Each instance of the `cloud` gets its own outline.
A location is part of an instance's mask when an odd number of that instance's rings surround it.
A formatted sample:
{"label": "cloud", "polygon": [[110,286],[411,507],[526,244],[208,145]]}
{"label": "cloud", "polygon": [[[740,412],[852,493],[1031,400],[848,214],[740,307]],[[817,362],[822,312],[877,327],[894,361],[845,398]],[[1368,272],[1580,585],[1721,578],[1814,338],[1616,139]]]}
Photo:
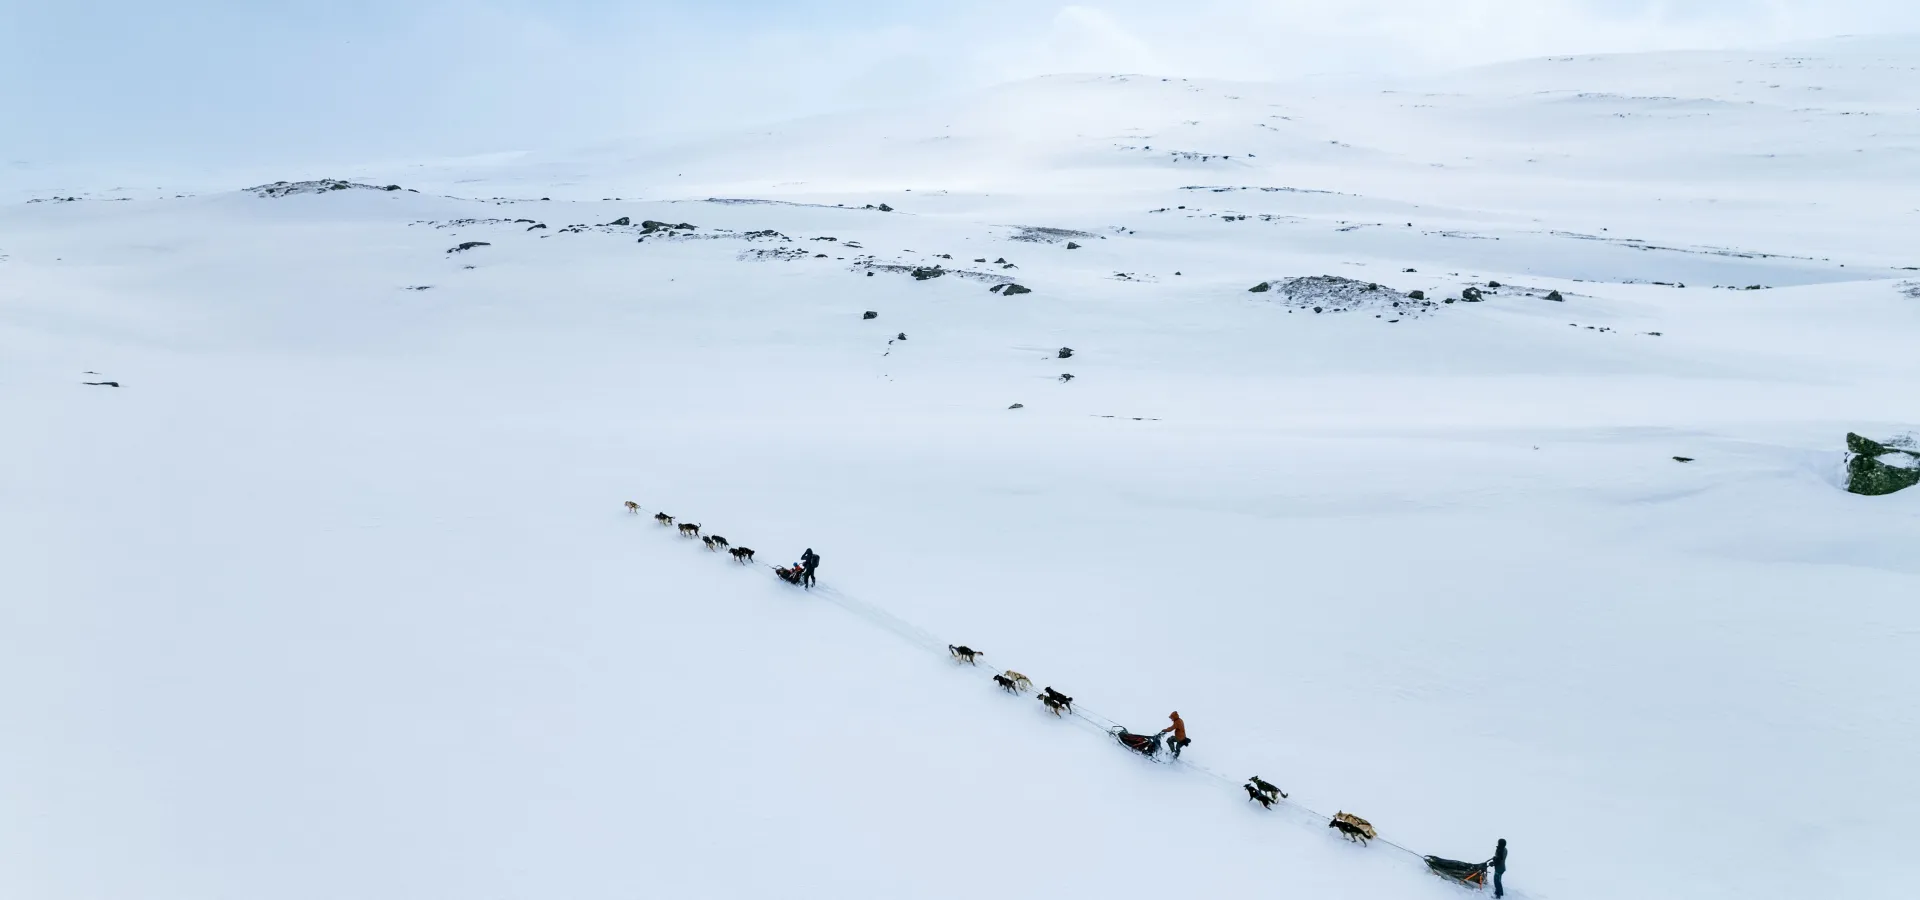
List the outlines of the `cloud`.
{"label": "cloud", "polygon": [[163,8],[141,0],[0,0],[0,160],[324,161],[567,146],[626,136],[662,136],[694,129],[727,129],[871,103],[930,102],[944,93],[1058,71],[1118,71],[1238,79],[1286,79],[1324,72],[1412,73],[1540,55],[1750,45],[1839,33],[1920,30],[1920,5],[1901,0],[1093,0],[1058,5],[1030,0],[706,0],[702,3],[596,0],[288,0],[266,5],[237,0],[176,0]]}

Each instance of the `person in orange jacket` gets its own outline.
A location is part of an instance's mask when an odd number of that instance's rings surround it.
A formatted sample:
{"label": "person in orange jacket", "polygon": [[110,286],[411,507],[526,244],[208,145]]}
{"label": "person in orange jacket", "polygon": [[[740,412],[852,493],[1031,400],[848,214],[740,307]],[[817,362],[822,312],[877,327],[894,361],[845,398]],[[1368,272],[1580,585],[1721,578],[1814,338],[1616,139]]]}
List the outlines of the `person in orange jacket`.
{"label": "person in orange jacket", "polygon": [[1182,748],[1191,743],[1187,737],[1184,722],[1177,711],[1168,714],[1172,724],[1167,728],[1163,729],[1159,734],[1166,734],[1170,732],[1174,735],[1169,743],[1173,757],[1177,759],[1180,755]]}

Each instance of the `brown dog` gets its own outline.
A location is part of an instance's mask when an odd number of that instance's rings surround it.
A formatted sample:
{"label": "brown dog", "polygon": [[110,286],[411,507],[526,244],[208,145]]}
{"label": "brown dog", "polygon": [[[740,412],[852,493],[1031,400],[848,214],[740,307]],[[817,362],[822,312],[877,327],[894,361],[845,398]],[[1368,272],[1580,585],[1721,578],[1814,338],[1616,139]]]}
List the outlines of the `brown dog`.
{"label": "brown dog", "polygon": [[1033,686],[1031,680],[1026,676],[1013,670],[1006,670],[1003,674],[1008,679],[1013,682],[1017,690],[1022,692],[1032,690]]}
{"label": "brown dog", "polygon": [[1378,837],[1370,823],[1354,815],[1342,812],[1337,812],[1329,822],[1329,827],[1337,830],[1350,841],[1359,843],[1364,847],[1370,838]]}
{"label": "brown dog", "polygon": [[624,505],[626,510],[631,514],[636,514],[640,511],[640,507],[636,502],[628,500]]}

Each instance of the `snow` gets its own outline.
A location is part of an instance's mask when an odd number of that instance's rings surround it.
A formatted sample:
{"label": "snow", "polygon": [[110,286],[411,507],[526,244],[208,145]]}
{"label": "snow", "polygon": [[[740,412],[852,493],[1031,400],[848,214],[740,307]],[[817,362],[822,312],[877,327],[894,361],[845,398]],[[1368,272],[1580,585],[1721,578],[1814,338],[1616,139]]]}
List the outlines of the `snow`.
{"label": "snow", "polygon": [[[253,196],[245,179],[213,189],[7,185],[0,212],[0,387],[15,427],[0,445],[0,713],[12,726],[0,748],[0,895],[47,900],[634,897],[1462,896],[1393,846],[1345,843],[1305,810],[1355,812],[1410,850],[1472,861],[1511,841],[1510,893],[1530,898],[1908,896],[1916,858],[1920,493],[1854,497],[1836,487],[1845,434],[1911,430],[1920,312],[1902,291],[1920,212],[1889,186],[1915,176],[1920,43],[1840,42],[1737,54],[1652,54],[1498,66],[1394,93],[1071,75],[1011,85],[950,106],[833,117],[705,145],[518,154],[377,170],[272,176],[408,188]],[[1179,709],[1194,739],[1182,766],[1156,766],[986,680],[1011,667],[1140,732]],[[1247,287],[1319,275],[1444,298],[1499,280],[1484,299],[1389,323],[1378,308],[1314,316]],[[664,510],[781,564],[819,549],[821,589],[805,594],[651,522]],[[908,276],[930,265],[1016,279],[1033,293],[1001,297],[986,278]],[[1293,794],[1268,813],[1235,787],[1256,773]],[[622,216],[698,226],[674,236],[607,224]],[[948,659],[947,642],[986,651],[978,669]]]}

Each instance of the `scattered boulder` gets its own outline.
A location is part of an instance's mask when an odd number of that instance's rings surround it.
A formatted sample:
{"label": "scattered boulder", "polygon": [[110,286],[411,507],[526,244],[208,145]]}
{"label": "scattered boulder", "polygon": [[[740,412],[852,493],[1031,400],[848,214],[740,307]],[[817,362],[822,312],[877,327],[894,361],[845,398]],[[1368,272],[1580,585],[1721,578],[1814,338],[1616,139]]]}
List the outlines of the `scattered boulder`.
{"label": "scattered boulder", "polygon": [[976,263],[985,263],[988,261],[984,258],[977,258],[973,260]]}
{"label": "scattered boulder", "polygon": [[1545,297],[1546,300],[1557,302],[1564,302],[1564,298],[1558,290],[1551,290]]}
{"label": "scattered boulder", "polygon": [[903,341],[907,340],[907,336],[903,331],[897,334],[896,340]]}
{"label": "scattered boulder", "polygon": [[1498,289],[1502,287],[1501,283],[1497,281],[1489,281],[1487,287],[1491,289]]}
{"label": "scattered boulder", "polygon": [[1413,300],[1425,300],[1425,295],[1423,290],[1413,290],[1406,295]]}
{"label": "scattered boulder", "polygon": [[84,385],[97,386],[108,386],[117,388],[121,385],[116,381],[101,381],[97,382],[83,382]]}
{"label": "scattered boulder", "polygon": [[1000,264],[1005,265],[1009,264],[1007,260],[1003,257],[999,257],[1001,258],[996,258],[993,262],[996,264]]}
{"label": "scattered boulder", "polygon": [[1070,347],[1061,347],[1057,352],[1057,358],[1063,359],[1073,357],[1074,352]]}
{"label": "scattered boulder", "polygon": [[1058,379],[1063,383],[1070,382],[1075,376],[1070,373],[1062,373]]}
{"label": "scattered boulder", "polygon": [[1862,495],[1886,495],[1920,483],[1920,443],[1911,435],[1898,436],[1883,443],[1849,432],[1846,438],[1848,451],[1845,462],[1848,476],[1846,488],[1849,492]]}
{"label": "scattered boulder", "polygon": [[629,217],[623,216],[607,224],[607,226],[630,226],[631,222]]}
{"label": "scattered boulder", "polygon": [[1030,289],[1016,283],[1003,283],[990,288],[990,292],[1000,294],[1004,296],[1011,296],[1021,294],[1031,293]]}
{"label": "scattered boulder", "polygon": [[447,253],[463,252],[477,247],[490,246],[490,242],[474,241],[467,241],[449,249]]}
{"label": "scattered boulder", "polygon": [[1024,408],[1024,404],[1020,403],[1014,403],[1008,407],[1009,410],[1018,409]]}
{"label": "scattered boulder", "polygon": [[864,312],[862,316],[862,320],[870,320],[878,317],[878,312],[869,310]]}
{"label": "scattered boulder", "polygon": [[1073,241],[1069,241],[1066,245],[1066,249],[1071,250],[1080,249],[1081,245]]}
{"label": "scattered boulder", "polygon": [[916,267],[912,269],[910,273],[914,279],[922,281],[939,277],[947,273],[941,266],[936,265],[929,267]]}
{"label": "scattered boulder", "polygon": [[548,226],[542,222],[538,224],[535,224],[527,228],[526,231],[539,230],[545,230]]}
{"label": "scattered boulder", "polygon": [[1470,286],[1461,291],[1461,300],[1465,302],[1483,302],[1483,293],[1478,287]]}
{"label": "scattered boulder", "polygon": [[390,192],[394,192],[402,190],[401,186],[396,184],[390,184],[383,187],[382,190]]}
{"label": "scattered boulder", "polygon": [[895,209],[885,203],[881,203],[876,207],[878,211],[885,212],[891,212]]}
{"label": "scattered boulder", "polygon": [[1264,281],[1248,289],[1249,292],[1261,293],[1269,291],[1271,288],[1271,283]]}
{"label": "scattered boulder", "polygon": [[1677,462],[1684,463],[1689,463],[1695,460],[1694,458],[1682,456],[1673,456],[1672,459]]}

